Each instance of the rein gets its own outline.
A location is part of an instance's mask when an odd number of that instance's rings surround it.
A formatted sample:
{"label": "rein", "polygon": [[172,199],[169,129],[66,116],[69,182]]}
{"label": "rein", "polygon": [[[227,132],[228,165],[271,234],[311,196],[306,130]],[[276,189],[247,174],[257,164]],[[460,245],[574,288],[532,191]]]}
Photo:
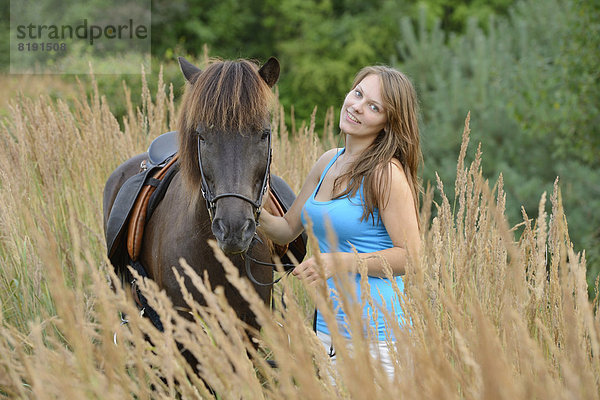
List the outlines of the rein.
{"label": "rein", "polygon": [[[249,248],[242,256],[245,260],[245,266],[247,275],[252,282],[256,285],[261,286],[269,286],[273,285],[277,283],[285,276],[290,274],[290,273],[296,265],[291,263],[280,263],[280,264],[261,261],[251,257],[249,253],[253,246],[256,241],[263,243],[261,239],[256,234]],[[251,262],[252,262],[258,265],[274,268],[280,265],[286,270],[284,275],[271,282],[265,283],[260,282],[254,278],[250,266]]]}

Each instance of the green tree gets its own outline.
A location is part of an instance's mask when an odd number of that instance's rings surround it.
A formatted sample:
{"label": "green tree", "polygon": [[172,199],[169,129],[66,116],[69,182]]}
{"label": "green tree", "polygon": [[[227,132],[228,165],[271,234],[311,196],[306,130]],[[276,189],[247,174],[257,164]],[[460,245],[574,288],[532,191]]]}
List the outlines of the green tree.
{"label": "green tree", "polygon": [[264,26],[269,14],[268,2],[256,0],[225,0],[216,2],[205,0],[190,1],[186,0],[156,0],[152,2],[153,54],[162,57],[172,58],[174,49],[182,49],[186,54],[199,55],[206,44],[211,50],[211,54],[223,58],[258,58],[262,59],[268,57],[274,46],[274,38]]}
{"label": "green tree", "polygon": [[[598,154],[597,139],[598,124],[586,124],[597,118],[600,102],[591,82],[597,75],[597,43],[589,40],[587,31],[575,28],[574,22],[586,8],[577,0],[525,0],[512,8],[509,17],[491,18],[485,32],[475,20],[468,21],[464,34],[447,35],[439,22],[429,29],[423,14],[417,24],[408,18],[402,20],[402,34],[398,46],[402,63],[398,66],[410,74],[416,83],[422,104],[425,179],[434,182],[436,172],[442,177],[449,195],[453,190],[456,156],[459,150],[462,121],[471,110],[472,139],[483,146],[483,172],[494,181],[502,172],[507,196],[507,214],[512,225],[521,221],[521,205],[530,217],[537,216],[538,202],[542,191],[551,192],[554,180],[560,176],[563,200],[573,241],[577,249],[588,248],[589,276],[591,282],[600,270],[598,254],[600,215],[600,171],[597,167],[598,159],[591,159],[578,149],[587,146],[591,154]],[[576,52],[582,53],[580,60],[575,61],[570,58]]]}
{"label": "green tree", "polygon": [[385,0],[376,0],[369,2],[348,1],[288,0],[279,2],[273,1],[268,27],[277,38],[276,49],[284,67],[280,87],[280,94],[283,105],[294,105],[297,117],[303,120],[308,119],[315,105],[319,106],[323,117],[327,107],[340,105],[355,73],[363,66],[376,63],[389,63],[395,53],[395,39],[399,33],[398,21],[404,9],[405,2]]}
{"label": "green tree", "polygon": [[173,58],[180,51],[194,55],[200,54],[204,45],[209,45],[210,54],[225,58],[248,57],[263,61],[273,55],[280,59],[283,69],[279,84],[281,101],[288,110],[293,104],[298,119],[307,121],[316,105],[319,109],[318,118],[322,118],[328,106],[339,106],[354,74],[364,65],[377,63],[392,64],[397,56],[396,41],[401,34],[399,22],[402,17],[415,17],[420,7],[428,8],[428,27],[438,18],[444,27],[458,32],[463,30],[465,17],[473,15],[488,15],[493,12],[505,12],[513,0],[474,1],[464,0],[426,0],[415,2],[404,0],[375,0],[368,2],[352,0],[226,0],[218,2],[202,0],[192,2],[188,0],[155,0],[153,4],[153,53],[159,57]]}

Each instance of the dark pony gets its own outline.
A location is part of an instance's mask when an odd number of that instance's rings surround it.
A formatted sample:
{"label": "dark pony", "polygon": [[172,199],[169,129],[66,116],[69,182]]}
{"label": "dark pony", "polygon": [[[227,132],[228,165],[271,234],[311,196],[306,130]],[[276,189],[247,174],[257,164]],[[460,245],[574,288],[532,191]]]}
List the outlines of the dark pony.
{"label": "dark pony", "polygon": [[[252,274],[258,282],[272,282],[273,270],[257,264],[272,262],[271,247],[266,239],[259,237],[256,228],[265,180],[269,176],[270,154],[270,109],[273,99],[271,88],[277,81],[279,74],[279,62],[272,58],[260,68],[248,60],[228,61],[214,61],[203,71],[181,58],[180,65],[187,82],[178,122],[179,160],[180,170],[172,178],[163,198],[153,211],[145,226],[139,259],[149,278],[154,280],[168,294],[177,310],[188,318],[187,305],[181,294],[173,269],[185,276],[179,261],[182,257],[201,276],[207,273],[212,287],[223,286],[226,297],[241,319],[251,327],[258,328],[256,319],[248,304],[227,280],[222,266],[216,259],[207,241],[214,239],[239,269],[242,276],[247,276],[245,263],[248,255],[252,256]],[[127,180],[140,172],[140,163],[149,157],[144,153],[131,158],[116,169],[108,179],[104,193],[104,212],[105,230],[112,208],[116,209],[115,200],[120,189]],[[265,302],[270,302],[271,285],[255,286],[256,291]],[[186,287],[200,304],[205,304],[199,291],[187,279]]]}

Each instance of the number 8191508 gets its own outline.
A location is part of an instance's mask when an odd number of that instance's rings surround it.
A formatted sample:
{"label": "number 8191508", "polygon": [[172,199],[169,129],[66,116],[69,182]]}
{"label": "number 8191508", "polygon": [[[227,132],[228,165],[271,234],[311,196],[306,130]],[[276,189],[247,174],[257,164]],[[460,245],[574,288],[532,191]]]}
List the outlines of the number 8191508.
{"label": "number 8191508", "polygon": [[18,51],[66,51],[67,47],[66,43],[48,43],[50,42],[34,43],[36,42],[31,43],[27,42],[28,43],[18,43],[17,47]]}

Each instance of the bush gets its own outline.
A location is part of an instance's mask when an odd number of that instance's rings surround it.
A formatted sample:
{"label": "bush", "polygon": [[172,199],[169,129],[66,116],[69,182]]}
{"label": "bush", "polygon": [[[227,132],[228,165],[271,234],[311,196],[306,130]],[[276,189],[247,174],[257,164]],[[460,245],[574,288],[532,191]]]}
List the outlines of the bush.
{"label": "bush", "polygon": [[[569,0],[528,0],[517,3],[507,18],[491,18],[484,32],[475,20],[470,20],[463,35],[447,35],[438,24],[428,29],[424,13],[416,24],[408,18],[402,20],[402,36],[397,46],[404,62],[398,65],[414,79],[422,104],[422,125],[425,166],[424,180],[434,182],[436,173],[447,183],[454,172],[453,159],[461,143],[456,128],[469,110],[473,116],[474,140],[482,143],[485,176],[491,180],[503,175],[507,196],[507,215],[512,224],[517,224],[521,217],[521,206],[530,216],[537,214],[537,197],[540,190],[550,191],[556,178],[560,177],[563,204],[569,215],[570,232],[577,249],[588,249],[589,282],[591,287],[600,270],[600,233],[598,229],[600,225],[600,188],[591,183],[600,181],[597,157],[589,157],[590,153],[598,154],[596,127],[600,98],[589,90],[592,77],[598,75],[597,64],[590,62],[597,47],[588,37],[574,22],[585,8],[581,2]],[[590,55],[580,59],[572,55],[575,51]],[[596,22],[589,29],[599,29]],[[450,193],[455,189],[451,186],[446,188]]]}

